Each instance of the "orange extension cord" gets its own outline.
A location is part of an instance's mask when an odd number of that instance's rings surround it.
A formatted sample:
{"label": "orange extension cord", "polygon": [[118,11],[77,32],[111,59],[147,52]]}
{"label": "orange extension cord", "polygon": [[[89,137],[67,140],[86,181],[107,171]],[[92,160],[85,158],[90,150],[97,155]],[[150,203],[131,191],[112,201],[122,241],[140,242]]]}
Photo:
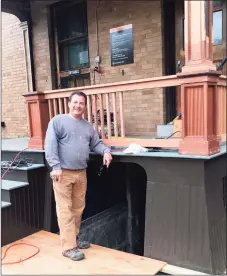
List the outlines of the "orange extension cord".
{"label": "orange extension cord", "polygon": [[17,243],[19,244],[14,244],[8,247],[5,252],[3,258],[0,260],[2,261],[4,260],[7,254],[7,251],[11,248],[15,246],[24,245],[36,248],[38,250],[35,253],[28,257],[24,259],[17,261],[13,262],[9,262],[3,263],[1,264],[4,265],[17,264],[25,261],[29,259],[30,259],[36,255],[40,252],[40,250],[37,246],[25,243]]}
{"label": "orange extension cord", "polygon": [[[29,259],[30,259],[36,255],[40,252],[40,250],[37,246],[25,243],[16,243],[18,244],[14,244],[8,247],[5,252],[4,255],[1,260],[2,261],[4,260],[6,256],[9,249],[15,246],[24,245],[36,248],[38,250],[35,253],[28,257],[22,260],[21,260],[14,262],[10,262],[2,263],[2,265],[4,265],[17,264],[25,261]],[[27,149],[26,147],[25,149],[21,151],[17,154],[13,160],[12,164],[13,164],[15,160],[19,157],[21,153]],[[3,178],[7,173],[10,169],[12,165],[11,164],[7,170],[6,170],[1,178],[2,180]]]}

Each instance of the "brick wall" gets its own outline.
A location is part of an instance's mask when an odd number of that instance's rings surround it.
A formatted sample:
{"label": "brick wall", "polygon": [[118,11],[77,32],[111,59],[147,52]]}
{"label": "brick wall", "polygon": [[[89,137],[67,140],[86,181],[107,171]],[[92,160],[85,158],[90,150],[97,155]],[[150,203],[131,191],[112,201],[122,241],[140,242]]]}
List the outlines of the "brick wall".
{"label": "brick wall", "polygon": [[[163,71],[162,65],[163,61],[162,47],[161,14],[161,3],[158,1],[139,1],[139,5],[137,1],[100,1],[98,10],[99,38],[99,44],[101,59],[102,74],[96,74],[96,84],[108,83],[122,81],[159,76],[161,76]],[[162,89],[151,89],[147,91],[137,91],[125,94],[124,99],[125,103],[126,131],[126,135],[155,135],[156,125],[163,122],[164,97]],[[34,55],[36,86],[36,90],[43,90],[52,89],[51,74],[51,65],[49,37],[51,32],[48,33],[48,8],[45,2],[32,3],[33,38],[34,46]],[[128,24],[133,24],[134,46],[134,64],[123,66],[111,67],[110,60],[109,29]],[[87,14],[88,12],[89,50],[91,69],[94,69],[94,58],[97,53],[95,14],[97,1],[88,1]],[[93,84],[93,76],[91,73],[91,84]],[[124,76],[122,76],[121,69],[124,69]],[[55,1],[48,1],[49,4]]]}
{"label": "brick wall", "polygon": [[28,88],[27,87],[26,68],[23,35],[19,19],[13,15],[5,13],[2,13],[2,121],[5,121],[6,127],[2,129],[2,138],[10,138],[23,137],[28,136],[28,129],[26,109],[25,100],[22,94],[26,92]]}
{"label": "brick wall", "polygon": [[[98,12],[99,46],[101,59],[101,64],[102,74],[96,74],[96,84],[133,80],[137,79],[161,76],[163,75],[163,65],[162,34],[161,5],[161,1],[131,1],[100,1]],[[162,123],[164,119],[164,98],[162,89],[151,89],[147,90],[128,92],[124,93],[124,109],[126,120],[126,135],[139,135],[143,136],[150,135],[154,135],[156,131],[156,125]],[[132,23],[133,28],[134,44],[134,63],[126,65],[111,67],[110,54],[110,42],[109,29]],[[96,29],[95,12],[97,3],[94,1],[88,1],[88,19],[89,41],[90,68],[94,68],[94,58],[97,54]],[[125,71],[123,76],[121,72],[122,68]],[[91,82],[93,85],[93,79],[91,73]]]}
{"label": "brick wall", "polygon": [[[138,5],[138,1],[100,1],[98,13],[99,35],[99,44],[101,60],[102,74],[96,74],[96,84],[131,80],[143,78],[163,76],[162,24],[161,15],[161,1],[140,1]],[[162,89],[149,89],[147,90],[130,92],[124,94],[124,109],[126,120],[126,135],[154,135],[156,130],[156,125],[162,123],[164,119],[164,98]],[[50,52],[50,33],[48,30],[48,4],[55,1],[47,1],[43,2],[39,1],[31,4],[33,31],[33,45],[35,72],[35,80],[36,90],[42,91],[52,89],[53,85],[52,80],[51,57]],[[134,64],[123,66],[111,67],[110,62],[110,58],[109,29],[128,24],[133,24],[134,48]],[[94,58],[96,54],[97,45],[96,40],[96,32],[95,17],[96,1],[89,0],[87,9],[88,15],[89,45],[89,49],[91,69],[94,69]],[[121,69],[124,69],[124,75],[121,74]],[[91,84],[93,84],[93,79],[91,73]]]}

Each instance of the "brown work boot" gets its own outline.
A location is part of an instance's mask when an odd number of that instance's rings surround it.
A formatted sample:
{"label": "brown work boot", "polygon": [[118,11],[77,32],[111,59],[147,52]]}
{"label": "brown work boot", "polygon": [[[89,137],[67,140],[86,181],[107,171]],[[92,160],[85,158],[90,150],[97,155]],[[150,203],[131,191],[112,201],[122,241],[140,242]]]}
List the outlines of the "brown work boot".
{"label": "brown work boot", "polygon": [[79,249],[86,249],[90,247],[90,243],[87,241],[81,240],[81,239],[77,237],[77,245]]}
{"label": "brown work boot", "polygon": [[77,248],[73,248],[75,249],[66,250],[68,251],[63,252],[63,256],[67,257],[74,261],[78,261],[84,259],[85,257],[84,253],[78,250],[80,249]]}

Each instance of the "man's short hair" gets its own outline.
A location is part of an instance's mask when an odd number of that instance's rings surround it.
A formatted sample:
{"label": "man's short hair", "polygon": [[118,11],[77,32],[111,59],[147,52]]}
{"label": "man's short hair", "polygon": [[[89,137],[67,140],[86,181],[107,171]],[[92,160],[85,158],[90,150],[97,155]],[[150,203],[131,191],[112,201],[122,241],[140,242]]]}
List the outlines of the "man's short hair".
{"label": "man's short hair", "polygon": [[74,93],[73,91],[69,97],[69,102],[71,102],[72,98],[74,95],[83,96],[85,100],[85,105],[87,105],[87,97],[85,93],[81,91],[74,91]]}

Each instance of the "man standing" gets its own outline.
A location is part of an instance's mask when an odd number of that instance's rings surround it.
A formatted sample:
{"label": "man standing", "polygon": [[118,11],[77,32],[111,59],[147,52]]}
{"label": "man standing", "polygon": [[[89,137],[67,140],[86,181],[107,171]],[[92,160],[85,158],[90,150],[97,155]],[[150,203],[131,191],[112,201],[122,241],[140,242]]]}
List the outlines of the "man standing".
{"label": "man standing", "polygon": [[69,114],[59,114],[50,120],[46,134],[45,145],[45,156],[48,163],[52,169],[51,176],[53,180],[53,186],[56,204],[56,208],[63,256],[68,257],[75,261],[83,259],[86,256],[78,249],[84,249],[90,246],[89,242],[80,240],[78,236],[80,228],[82,214],[85,207],[85,199],[87,184],[86,169],[90,151],[93,151],[102,155],[104,164],[108,167],[112,159],[109,148],[105,147],[90,123],[82,118],[82,116],[86,108],[86,95],[82,92],[73,92],[69,98]]}

